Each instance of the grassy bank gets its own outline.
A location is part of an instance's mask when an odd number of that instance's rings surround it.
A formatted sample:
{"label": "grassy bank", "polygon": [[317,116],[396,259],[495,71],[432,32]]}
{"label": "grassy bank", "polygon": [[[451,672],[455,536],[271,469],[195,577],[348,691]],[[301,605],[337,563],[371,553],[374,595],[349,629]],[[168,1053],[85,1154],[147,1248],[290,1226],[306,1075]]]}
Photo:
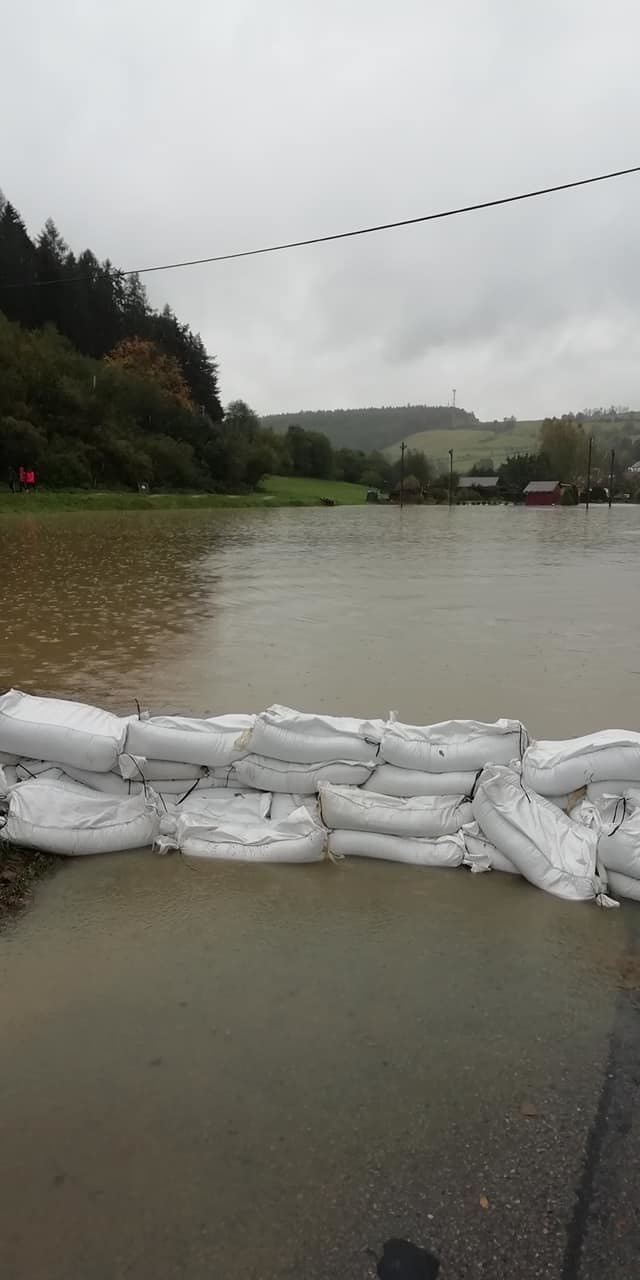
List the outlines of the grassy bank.
{"label": "grassy bank", "polygon": [[339,505],[356,505],[365,502],[366,489],[362,486],[333,481],[281,476],[265,477],[257,492],[240,494],[182,493],[160,493],[142,494],[124,491],[74,490],[39,491],[35,494],[12,494],[6,489],[0,492],[0,515],[19,515],[52,512],[81,512],[107,510],[137,510],[192,509],[297,506],[318,506],[324,497]]}
{"label": "grassy bank", "polygon": [[0,848],[0,928],[10,918],[30,904],[34,882],[53,871],[61,860],[51,856],[2,844]]}

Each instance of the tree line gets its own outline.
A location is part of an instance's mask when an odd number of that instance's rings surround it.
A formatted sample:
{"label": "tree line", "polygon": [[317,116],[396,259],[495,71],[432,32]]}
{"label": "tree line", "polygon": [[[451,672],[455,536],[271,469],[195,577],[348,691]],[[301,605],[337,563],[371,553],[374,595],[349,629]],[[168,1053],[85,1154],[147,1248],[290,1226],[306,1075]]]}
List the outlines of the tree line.
{"label": "tree line", "polygon": [[[538,451],[515,454],[496,469],[491,458],[481,460],[470,469],[469,476],[497,476],[501,495],[517,500],[528,483],[535,480],[555,480],[567,487],[566,502],[576,501],[586,489],[588,476],[590,431],[586,430],[581,415],[567,414],[560,417],[548,418],[543,421],[540,431]],[[640,479],[629,474],[628,469],[640,456],[640,423],[630,415],[621,424],[619,433],[610,434],[606,444],[595,436],[591,437],[591,460],[590,481],[591,495],[606,496],[611,476],[611,450],[614,449],[613,472],[614,492],[627,491],[635,495],[640,487]],[[601,411],[594,411],[590,418],[601,417]]]}
{"label": "tree line", "polygon": [[310,410],[262,416],[262,425],[284,435],[293,424],[308,431],[319,432],[327,436],[333,446],[347,446],[356,450],[381,450],[398,442],[403,437],[431,430],[471,428],[479,425],[475,414],[456,407],[437,405],[409,405],[402,406],[367,407],[354,409]]}

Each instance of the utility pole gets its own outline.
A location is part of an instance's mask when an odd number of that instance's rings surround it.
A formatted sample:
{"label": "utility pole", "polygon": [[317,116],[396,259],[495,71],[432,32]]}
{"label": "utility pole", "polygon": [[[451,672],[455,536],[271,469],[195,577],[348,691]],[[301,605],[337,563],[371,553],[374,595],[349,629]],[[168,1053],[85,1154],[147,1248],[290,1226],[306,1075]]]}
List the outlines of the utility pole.
{"label": "utility pole", "polygon": [[593,437],[590,435],[588,445],[587,474],[586,503],[586,510],[589,510],[590,502],[591,474],[592,452]]}
{"label": "utility pole", "polygon": [[401,444],[401,462],[400,485],[400,507],[402,510],[404,499],[404,486],[405,470],[404,457],[406,449],[406,445],[404,441]]}
{"label": "utility pole", "polygon": [[608,500],[608,506],[611,510],[614,478],[615,449],[612,448],[611,452],[610,461],[609,487]]}
{"label": "utility pole", "polygon": [[450,508],[453,500],[453,449],[448,449],[450,461],[449,473],[448,504]]}
{"label": "utility pole", "polygon": [[451,428],[454,429],[455,427],[455,421],[456,399],[456,388],[452,388],[452,393],[451,418]]}

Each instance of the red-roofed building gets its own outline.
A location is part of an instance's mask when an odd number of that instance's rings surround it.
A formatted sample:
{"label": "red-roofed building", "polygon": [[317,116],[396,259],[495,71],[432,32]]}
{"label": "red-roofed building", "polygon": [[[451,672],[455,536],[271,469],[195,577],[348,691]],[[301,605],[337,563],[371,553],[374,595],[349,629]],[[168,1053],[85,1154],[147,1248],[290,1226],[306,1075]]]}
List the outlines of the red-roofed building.
{"label": "red-roofed building", "polygon": [[560,482],[553,480],[547,481],[532,481],[525,487],[524,492],[527,506],[551,506],[560,504],[562,493]]}

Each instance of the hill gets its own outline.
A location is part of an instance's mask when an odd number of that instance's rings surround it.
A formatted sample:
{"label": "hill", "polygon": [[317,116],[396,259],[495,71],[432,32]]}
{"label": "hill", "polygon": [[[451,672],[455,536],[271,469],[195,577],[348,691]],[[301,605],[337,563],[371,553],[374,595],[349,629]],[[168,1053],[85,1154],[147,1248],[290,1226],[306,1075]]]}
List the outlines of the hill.
{"label": "hill", "polygon": [[[542,420],[512,421],[478,423],[474,428],[424,431],[403,438],[409,449],[421,451],[436,465],[436,469],[445,469],[448,462],[448,450],[454,451],[454,467],[459,474],[484,460],[491,459],[496,467],[514,454],[537,451],[539,447],[539,436]],[[640,450],[640,411],[626,411],[577,417],[582,423],[586,435],[593,435],[594,442],[605,448],[618,447],[623,440],[635,440]],[[395,460],[399,455],[401,440],[385,450],[388,457]]]}
{"label": "hill", "polygon": [[325,434],[334,446],[369,451],[385,449],[407,435],[450,429],[454,423],[456,428],[472,427],[478,424],[474,413],[441,405],[407,405],[403,406],[390,406],[311,411],[303,410],[293,413],[282,413],[262,416],[262,426],[280,434],[285,433],[292,424],[306,430]]}
{"label": "hill", "polygon": [[[537,451],[541,420],[511,422],[507,424],[479,423],[473,429],[448,429],[418,433],[404,438],[409,449],[421,451],[443,471],[448,464],[448,451],[453,448],[455,470],[462,472],[483,460],[491,458],[497,467],[511,454]],[[386,450],[388,457],[396,458],[400,451],[400,440]]]}

